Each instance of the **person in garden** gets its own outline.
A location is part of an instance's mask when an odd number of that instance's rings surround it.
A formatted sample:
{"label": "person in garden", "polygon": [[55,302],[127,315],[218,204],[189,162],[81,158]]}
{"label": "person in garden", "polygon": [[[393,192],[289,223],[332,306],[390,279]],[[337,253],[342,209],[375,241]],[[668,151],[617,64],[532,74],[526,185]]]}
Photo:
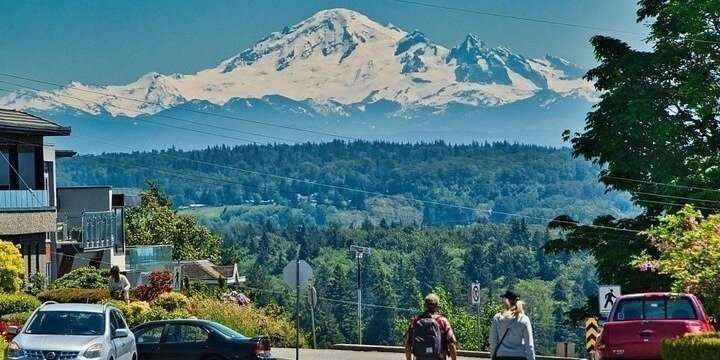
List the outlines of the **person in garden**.
{"label": "person in garden", "polygon": [[516,292],[508,289],[502,296],[504,311],[495,315],[492,320],[490,332],[490,351],[493,359],[502,360],[535,360],[533,333],[531,323],[529,318],[524,312],[524,304],[520,299],[520,295]]}
{"label": "person in garden", "polygon": [[131,286],[126,276],[120,274],[119,266],[112,266],[109,272],[108,289],[110,293],[111,298],[118,300],[122,300],[129,304],[129,293]]}

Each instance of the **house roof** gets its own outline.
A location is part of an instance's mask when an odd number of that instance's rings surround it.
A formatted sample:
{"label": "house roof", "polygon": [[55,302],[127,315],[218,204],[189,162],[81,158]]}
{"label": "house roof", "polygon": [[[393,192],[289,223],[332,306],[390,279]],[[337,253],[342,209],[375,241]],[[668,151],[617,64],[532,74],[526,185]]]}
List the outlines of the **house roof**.
{"label": "house roof", "polygon": [[207,260],[196,260],[194,261],[188,261],[181,263],[182,267],[183,275],[194,281],[217,281],[218,278],[223,277],[229,280],[229,282],[234,281],[237,273],[236,265],[222,266],[218,266]]}
{"label": "house roof", "polygon": [[71,131],[70,127],[64,127],[52,122],[24,112],[6,109],[0,109],[0,132],[4,132],[26,134],[37,134],[51,136],[69,136]]}

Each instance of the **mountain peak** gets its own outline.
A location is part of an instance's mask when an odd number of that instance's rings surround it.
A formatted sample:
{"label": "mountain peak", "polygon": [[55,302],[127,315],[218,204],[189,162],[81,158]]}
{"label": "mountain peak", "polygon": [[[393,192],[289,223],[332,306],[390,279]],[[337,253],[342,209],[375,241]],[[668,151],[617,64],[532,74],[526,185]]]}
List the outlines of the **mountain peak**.
{"label": "mountain peak", "polygon": [[463,42],[459,45],[452,48],[449,55],[448,60],[455,59],[459,64],[463,63],[472,64],[476,63],[479,55],[484,52],[487,52],[487,48],[485,44],[472,34],[467,34]]}
{"label": "mountain peak", "polygon": [[275,68],[279,71],[291,66],[294,60],[298,58],[306,59],[318,54],[326,57],[335,54],[341,54],[339,62],[349,56],[359,44],[373,41],[381,38],[396,41],[405,34],[388,28],[370,19],[364,15],[348,9],[337,8],[319,11],[311,17],[293,26],[274,33],[259,42],[253,47],[226,61],[221,64],[221,73],[230,73],[239,67],[251,65],[263,58],[269,58],[276,62]]}
{"label": "mountain peak", "polygon": [[405,52],[409,50],[414,46],[420,44],[429,45],[430,43],[428,39],[425,34],[418,29],[415,29],[414,31],[406,35],[401,39],[399,41],[394,55],[398,55]]}
{"label": "mountain peak", "polygon": [[316,19],[320,19],[324,20],[326,19],[349,22],[358,19],[362,20],[366,19],[370,20],[367,17],[355,11],[343,8],[334,8],[332,9],[325,9],[317,12],[310,18],[308,20]]}

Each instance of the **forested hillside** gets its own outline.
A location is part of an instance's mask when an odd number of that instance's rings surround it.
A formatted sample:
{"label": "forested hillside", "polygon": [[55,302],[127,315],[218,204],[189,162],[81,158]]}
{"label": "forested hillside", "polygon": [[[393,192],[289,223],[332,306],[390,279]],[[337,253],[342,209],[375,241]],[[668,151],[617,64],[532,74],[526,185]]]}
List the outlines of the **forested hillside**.
{"label": "forested hillside", "polygon": [[[471,223],[479,219],[488,219],[492,222],[504,222],[519,215],[546,219],[568,213],[578,219],[587,220],[598,214],[624,214],[634,211],[628,196],[617,193],[605,194],[602,186],[597,183],[598,166],[570,157],[570,150],[508,143],[450,145],[443,142],[414,144],[357,141],[353,142],[334,141],[320,144],[222,146],[193,151],[172,149],[159,151],[78,156],[58,161],[59,184],[64,185],[112,185],[116,187],[143,187],[145,179],[153,179],[172,199],[176,206],[193,204],[218,205],[277,205],[281,209],[299,208],[320,226],[332,221],[344,223],[351,221],[357,224],[367,217],[375,219],[427,225]],[[541,224],[544,220],[527,218],[529,222]]]}
{"label": "forested hillside", "polygon": [[[278,304],[290,317],[294,308],[293,293],[282,281],[283,267],[299,253],[299,257],[308,261],[314,269],[314,283],[321,298],[316,312],[318,319],[318,340],[321,346],[355,341],[357,269],[354,256],[347,249],[352,244],[372,247],[372,251],[360,263],[362,277],[364,342],[371,344],[400,344],[398,326],[417,309],[421,295],[437,289],[443,289],[443,309],[456,324],[462,348],[476,349],[478,330],[486,347],[486,328],[494,307],[485,309],[478,329],[469,295],[469,283],[478,280],[489,296],[487,304],[498,305],[498,297],[507,286],[512,286],[522,293],[535,327],[538,350],[545,354],[553,353],[554,341],[580,341],[582,329],[569,321],[566,312],[572,308],[585,305],[586,297],[597,290],[593,258],[583,254],[547,256],[540,247],[552,236],[542,227],[531,228],[523,221],[513,221],[507,225],[480,223],[468,226],[421,228],[415,226],[389,225],[384,222],[377,226],[367,221],[358,228],[333,226],[319,227],[294,223],[277,228],[269,222],[248,223],[231,216],[222,219],[201,217],[201,221],[224,237],[223,262],[238,263],[242,274],[248,277],[244,289],[254,301],[263,306]],[[309,311],[303,300],[303,326],[309,330]]]}

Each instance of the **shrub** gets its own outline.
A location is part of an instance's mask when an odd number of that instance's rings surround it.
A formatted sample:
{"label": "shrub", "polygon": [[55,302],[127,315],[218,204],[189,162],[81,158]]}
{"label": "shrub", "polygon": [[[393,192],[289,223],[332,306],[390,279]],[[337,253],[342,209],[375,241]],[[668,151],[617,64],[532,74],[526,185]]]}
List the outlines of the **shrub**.
{"label": "shrub", "polygon": [[[233,303],[210,299],[195,300],[191,305],[191,313],[199,318],[211,320],[220,323],[233,329],[246,336],[267,335],[270,337],[273,346],[278,347],[287,347],[294,346],[295,342],[295,330],[293,324],[277,316],[269,315],[263,310],[252,305],[242,306]],[[308,343],[306,334],[301,334],[301,346],[307,346]]]}
{"label": "shrub", "polygon": [[153,305],[161,308],[167,310],[165,311],[172,312],[178,310],[187,310],[189,303],[189,299],[184,295],[180,293],[176,292],[171,292],[167,293],[164,293],[159,296],[153,301]]}
{"label": "shrub", "polygon": [[136,301],[126,304],[124,302],[113,300],[107,300],[102,303],[106,303],[116,307],[122,311],[129,326],[133,327],[149,321],[172,319],[185,319],[191,317],[187,310],[183,309],[172,311],[168,311],[160,307],[151,307],[149,303],[142,301]]}
{"label": "shrub", "polygon": [[30,277],[25,291],[29,294],[35,295],[47,289],[47,280],[45,276],[39,273],[33,273]]}
{"label": "shrub", "polygon": [[160,295],[172,291],[172,279],[170,271],[157,271],[150,273],[148,280],[148,284],[139,286],[132,291],[133,296],[140,300],[150,302],[156,299]]}
{"label": "shrub", "polygon": [[22,312],[31,311],[40,306],[40,302],[35,297],[24,294],[19,293],[15,294],[0,294],[0,317],[8,314]]}
{"label": "shrub", "polygon": [[22,278],[25,273],[25,268],[23,259],[17,245],[13,244],[12,242],[0,240],[0,292],[14,293],[19,291],[22,286]]}
{"label": "shrub", "polygon": [[8,345],[8,344],[4,339],[0,339],[0,359],[4,359],[4,357],[5,351]]}
{"label": "shrub", "polygon": [[23,324],[18,322],[12,321],[0,321],[0,340],[9,341],[7,342],[11,341],[14,336],[13,334],[9,334],[7,329],[11,326],[18,326],[18,327],[22,325]]}
{"label": "shrub", "polygon": [[105,289],[92,289],[74,288],[76,289],[68,288],[57,289],[47,290],[38,294],[38,299],[43,302],[48,301],[55,301],[61,303],[99,303],[110,298],[109,292]]}
{"label": "shrub", "polygon": [[670,360],[684,360],[688,359],[695,360],[708,360],[720,358],[720,333],[710,333],[706,334],[686,334],[683,338],[665,339],[662,344],[662,349],[663,359]]}
{"label": "shrub", "polygon": [[7,314],[0,317],[0,321],[11,322],[17,322],[23,324],[25,324],[32,313],[32,311],[28,311],[26,312],[20,312]]}
{"label": "shrub", "polygon": [[108,278],[106,275],[106,271],[90,267],[84,267],[73,270],[51,284],[50,289],[107,289],[108,285]]}

